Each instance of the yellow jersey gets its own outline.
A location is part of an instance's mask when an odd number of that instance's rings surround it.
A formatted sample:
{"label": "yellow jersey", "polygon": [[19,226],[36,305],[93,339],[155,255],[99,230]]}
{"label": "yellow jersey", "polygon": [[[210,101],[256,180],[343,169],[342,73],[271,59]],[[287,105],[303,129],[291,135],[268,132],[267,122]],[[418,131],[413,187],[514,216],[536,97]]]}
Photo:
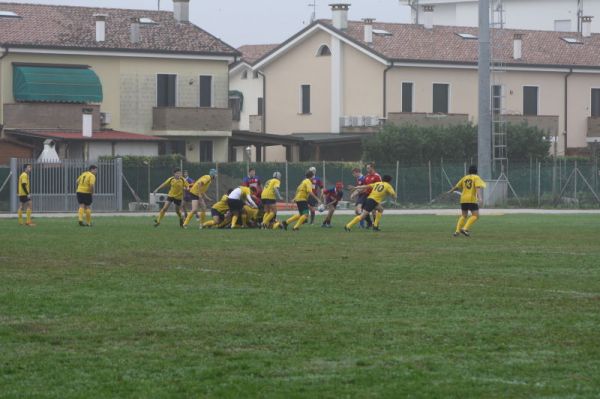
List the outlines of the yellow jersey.
{"label": "yellow jersey", "polygon": [[212,179],[210,175],[205,175],[198,179],[192,186],[189,192],[194,195],[199,196],[207,191],[212,182]]}
{"label": "yellow jersey", "polygon": [[96,177],[92,172],[86,171],[79,176],[77,180],[77,188],[76,192],[81,193],[89,194],[93,193],[94,186],[96,181]]}
{"label": "yellow jersey", "polygon": [[453,190],[457,189],[461,191],[460,203],[478,203],[477,193],[477,189],[486,187],[486,183],[477,175],[466,175],[454,186]]}
{"label": "yellow jersey", "polygon": [[227,203],[228,197],[227,193],[221,197],[221,199],[212,206],[212,209],[214,209],[222,214],[224,214],[229,210],[228,201]]}
{"label": "yellow jersey", "polygon": [[304,201],[308,201],[309,196],[313,189],[312,183],[311,179],[305,178],[297,188],[296,193],[296,194],[293,200],[296,202]]}
{"label": "yellow jersey", "polygon": [[170,177],[160,186],[170,186],[170,188],[167,195],[175,199],[182,200],[184,193],[184,188],[188,188],[188,184],[183,177],[178,178]]}
{"label": "yellow jersey", "polygon": [[[28,173],[24,172],[19,176],[18,185],[18,196],[27,196],[31,193],[30,188],[30,181]],[[23,185],[25,185],[25,188],[23,188]]]}
{"label": "yellow jersey", "polygon": [[261,199],[275,200],[277,199],[276,195],[276,191],[280,186],[280,180],[275,178],[272,178],[266,182],[261,195]]}
{"label": "yellow jersey", "polygon": [[251,220],[255,221],[258,219],[259,213],[259,209],[257,208],[253,208],[245,204],[243,208],[244,210],[248,216],[248,219]]}
{"label": "yellow jersey", "polygon": [[368,199],[372,199],[378,203],[383,202],[387,196],[396,197],[396,192],[390,184],[386,182],[377,182],[369,185],[372,189],[371,193],[368,197]]}

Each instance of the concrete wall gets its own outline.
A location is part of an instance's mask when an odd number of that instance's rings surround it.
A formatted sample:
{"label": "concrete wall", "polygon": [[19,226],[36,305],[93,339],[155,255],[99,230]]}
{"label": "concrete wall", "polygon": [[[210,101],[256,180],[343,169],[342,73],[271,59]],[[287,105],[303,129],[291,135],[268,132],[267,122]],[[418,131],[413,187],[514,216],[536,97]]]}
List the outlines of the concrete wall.
{"label": "concrete wall", "polygon": [[119,156],[119,155],[126,156],[124,155],[137,156],[158,156],[158,150],[159,144],[155,142],[151,143],[144,142],[130,143],[124,143],[116,142],[114,145],[114,155]]}
{"label": "concrete wall", "polygon": [[6,140],[0,139],[0,165],[9,165],[10,158],[24,158],[29,159],[33,157],[33,148],[29,146]]}
{"label": "concrete wall", "polygon": [[224,132],[231,131],[231,126],[232,114],[231,109],[213,108],[188,108],[178,107],[174,108],[168,107],[161,107],[159,108],[153,108],[153,130],[161,131],[170,130],[199,131],[222,131]]}
{"label": "concrete wall", "polygon": [[559,116],[543,116],[545,115],[537,116],[513,115],[505,115],[504,118],[508,124],[524,124],[535,127],[545,132],[547,132],[548,136],[557,136],[559,133]]}
{"label": "concrete wall", "polygon": [[[331,57],[327,56],[321,57],[316,56],[318,49],[324,44],[331,45],[331,38],[329,34],[319,31],[288,51],[285,55],[265,66],[264,70],[266,77],[266,128],[268,133],[283,134],[288,134],[296,132],[326,132],[330,131],[331,95]],[[300,92],[302,84],[311,84],[311,114],[301,115]]]}
{"label": "concrete wall", "polygon": [[445,114],[441,115],[437,114],[421,113],[388,113],[387,124],[392,124],[397,126],[412,125],[423,127],[435,127],[457,125],[463,125],[469,122],[469,116],[466,114]]}
{"label": "concrete wall", "polygon": [[92,108],[93,130],[96,131],[100,129],[100,106],[96,105],[74,104],[42,103],[13,103],[9,104],[4,104],[4,123],[6,128],[21,129],[55,129],[82,130],[82,108]]}
{"label": "concrete wall", "polygon": [[[239,124],[236,129],[243,130],[251,130],[251,117],[258,115],[258,98],[263,96],[263,78],[260,74],[255,79],[253,72],[245,67],[241,67],[234,73],[230,74],[230,90],[237,90],[243,93],[244,99],[243,106],[241,111]],[[245,70],[247,73],[247,78],[243,80],[242,74]]]}

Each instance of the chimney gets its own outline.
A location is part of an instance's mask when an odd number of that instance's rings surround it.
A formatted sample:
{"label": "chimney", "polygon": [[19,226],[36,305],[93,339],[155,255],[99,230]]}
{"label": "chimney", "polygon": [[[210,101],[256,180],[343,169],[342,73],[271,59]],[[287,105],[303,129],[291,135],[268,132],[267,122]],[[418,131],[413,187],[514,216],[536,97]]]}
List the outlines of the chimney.
{"label": "chimney", "polygon": [[82,111],[82,133],[83,137],[86,137],[91,138],[93,133],[92,134],[93,126],[93,109],[91,108],[83,108]]}
{"label": "chimney", "polygon": [[189,0],[173,0],[173,11],[174,17],[177,22],[189,22]]}
{"label": "chimney", "polygon": [[583,16],[582,15],[581,20],[582,37],[591,37],[591,28],[592,16]]}
{"label": "chimney", "polygon": [[106,18],[109,16],[106,14],[94,14],[95,19],[96,23],[96,42],[104,42],[106,37]]}
{"label": "chimney", "polygon": [[330,5],[332,12],[332,19],[334,27],[340,30],[346,30],[348,26],[348,16],[349,4],[345,3],[335,3]]}
{"label": "chimney", "polygon": [[432,29],[433,27],[433,16],[434,6],[429,5],[425,5],[424,7],[423,5],[423,24],[426,29]]}
{"label": "chimney", "polygon": [[522,41],[523,35],[521,34],[514,34],[513,43],[513,59],[518,60],[522,59]]}
{"label": "chimney", "polygon": [[131,21],[130,37],[131,43],[135,44],[140,42],[140,19],[137,17],[132,17],[130,21]]}
{"label": "chimney", "polygon": [[376,20],[372,18],[365,18],[363,19],[364,25],[364,41],[370,45],[373,41],[373,22]]}

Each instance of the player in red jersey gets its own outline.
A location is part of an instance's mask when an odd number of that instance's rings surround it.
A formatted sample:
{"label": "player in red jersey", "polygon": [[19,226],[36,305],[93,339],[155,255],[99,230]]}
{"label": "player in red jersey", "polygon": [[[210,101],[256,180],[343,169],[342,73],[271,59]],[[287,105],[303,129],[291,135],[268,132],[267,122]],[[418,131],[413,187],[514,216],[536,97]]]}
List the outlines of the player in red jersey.
{"label": "player in red jersey", "polygon": [[248,172],[248,176],[243,179],[242,186],[245,186],[251,188],[255,188],[257,196],[260,198],[260,197],[262,190],[260,177],[256,176],[256,171],[254,168],[250,168]]}
{"label": "player in red jersey", "polygon": [[[367,174],[364,176],[365,185],[369,185],[374,183],[381,182],[382,180],[381,176],[376,172],[375,167],[375,163],[371,162],[366,165]],[[369,187],[361,193],[366,199],[370,194],[373,188]],[[366,219],[367,224],[367,228],[372,227],[372,219],[370,214]],[[373,213],[373,219],[375,216],[374,211]]]}

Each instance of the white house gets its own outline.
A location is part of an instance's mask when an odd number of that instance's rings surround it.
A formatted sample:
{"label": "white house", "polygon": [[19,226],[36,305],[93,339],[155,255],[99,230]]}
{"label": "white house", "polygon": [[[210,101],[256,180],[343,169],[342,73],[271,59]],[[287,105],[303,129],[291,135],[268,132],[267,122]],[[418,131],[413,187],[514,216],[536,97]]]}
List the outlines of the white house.
{"label": "white house", "polygon": [[[493,19],[499,22],[501,13],[505,29],[521,29],[578,32],[581,28],[581,18],[587,16],[594,17],[592,21],[592,32],[600,32],[600,1],[595,0],[490,0],[494,13]],[[400,0],[401,4],[406,4],[412,8],[412,19],[413,23],[425,24],[428,17],[426,10],[433,6],[432,19],[433,25],[462,26],[478,26],[478,0]]]}

